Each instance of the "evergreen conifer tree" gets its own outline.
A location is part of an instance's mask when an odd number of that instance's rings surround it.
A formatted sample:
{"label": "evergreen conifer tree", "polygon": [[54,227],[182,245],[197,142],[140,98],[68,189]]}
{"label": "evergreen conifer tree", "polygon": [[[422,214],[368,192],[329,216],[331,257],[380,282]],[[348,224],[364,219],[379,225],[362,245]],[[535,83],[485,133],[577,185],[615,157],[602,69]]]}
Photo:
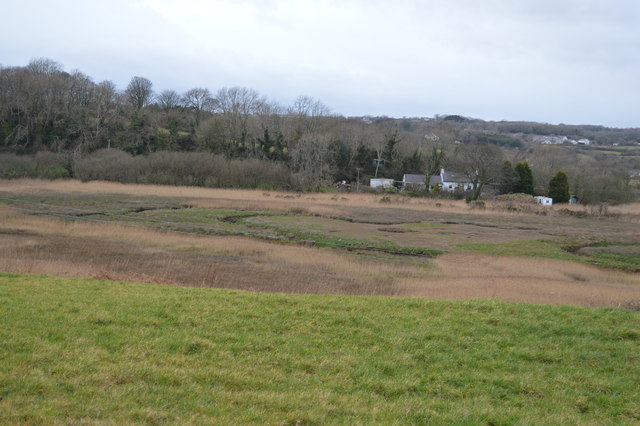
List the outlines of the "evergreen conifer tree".
{"label": "evergreen conifer tree", "polygon": [[499,188],[500,194],[507,194],[514,193],[518,183],[519,177],[512,165],[508,160],[505,160],[503,164],[500,172],[499,183]]}
{"label": "evergreen conifer tree", "polygon": [[565,203],[569,201],[570,196],[568,178],[567,174],[564,171],[560,170],[553,176],[549,183],[549,190],[548,195],[552,198],[555,203]]}
{"label": "evergreen conifer tree", "polygon": [[516,164],[515,170],[518,176],[518,179],[515,188],[514,192],[535,195],[534,190],[534,185],[532,171],[530,167],[527,162],[520,162]]}

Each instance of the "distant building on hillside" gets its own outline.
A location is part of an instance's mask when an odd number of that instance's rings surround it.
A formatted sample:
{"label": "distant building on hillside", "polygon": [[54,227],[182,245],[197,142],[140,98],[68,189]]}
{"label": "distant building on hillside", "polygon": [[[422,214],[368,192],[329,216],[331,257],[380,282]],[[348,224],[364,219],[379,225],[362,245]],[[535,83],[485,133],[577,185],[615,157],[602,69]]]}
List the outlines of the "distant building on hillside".
{"label": "distant building on hillside", "polygon": [[431,192],[437,183],[441,191],[453,192],[456,191],[468,191],[473,189],[473,184],[468,177],[461,173],[449,172],[444,169],[441,169],[440,174],[436,175],[430,177],[429,185],[429,189]]}
{"label": "distant building on hillside", "polygon": [[569,141],[569,139],[565,136],[550,136],[544,135],[546,136],[535,136],[533,137],[533,141],[539,143],[547,145],[560,145],[564,143]]}
{"label": "distant building on hillside", "polygon": [[590,145],[591,141],[586,138],[576,140],[574,139],[570,139],[566,136],[556,136],[546,135],[544,136],[534,136],[533,139],[534,142],[543,144],[548,145],[560,145],[564,144],[581,145]]}

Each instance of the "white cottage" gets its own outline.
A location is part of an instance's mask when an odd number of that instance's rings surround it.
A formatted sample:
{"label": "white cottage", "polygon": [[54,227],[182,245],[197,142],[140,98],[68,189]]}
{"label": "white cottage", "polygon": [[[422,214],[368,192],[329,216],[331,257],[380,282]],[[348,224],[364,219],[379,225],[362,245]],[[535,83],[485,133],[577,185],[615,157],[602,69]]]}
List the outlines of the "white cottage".
{"label": "white cottage", "polygon": [[473,189],[473,183],[469,181],[468,177],[460,173],[448,172],[442,168],[439,175],[431,176],[429,188],[432,191],[437,182],[440,188],[440,191],[452,192],[456,191],[469,191]]}

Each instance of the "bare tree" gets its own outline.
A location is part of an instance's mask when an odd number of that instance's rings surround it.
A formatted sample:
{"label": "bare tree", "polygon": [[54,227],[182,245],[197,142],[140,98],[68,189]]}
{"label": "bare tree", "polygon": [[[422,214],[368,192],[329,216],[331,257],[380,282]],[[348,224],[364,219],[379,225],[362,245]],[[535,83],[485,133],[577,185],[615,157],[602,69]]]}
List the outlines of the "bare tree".
{"label": "bare tree", "polygon": [[[93,108],[95,116],[93,134],[93,139],[97,142],[102,138],[104,130],[108,130],[117,117],[118,94],[114,83],[110,81],[103,81],[96,86],[93,91]],[[107,147],[110,147],[110,138],[107,134],[105,137],[107,143]]]}
{"label": "bare tree", "polygon": [[201,119],[201,115],[203,111],[214,111],[215,100],[213,99],[209,90],[205,88],[194,88],[189,90],[183,95],[182,100],[186,107],[190,108],[194,111],[195,123],[196,128],[200,125]]}
{"label": "bare tree", "polygon": [[293,112],[298,115],[312,117],[326,116],[330,114],[330,109],[320,101],[315,99],[312,97],[304,95],[300,95],[295,99],[293,107]]}
{"label": "bare tree", "polygon": [[432,176],[440,173],[440,170],[446,166],[447,158],[447,153],[446,144],[439,140],[435,140],[429,142],[428,150],[425,156],[426,168],[425,173],[427,181]]}
{"label": "bare tree", "polygon": [[216,95],[216,106],[218,111],[224,114],[234,114],[242,116],[247,116],[259,110],[266,100],[259,95],[255,90],[243,87],[233,87],[231,88],[223,88],[218,91]]}
{"label": "bare tree", "polygon": [[182,99],[180,95],[174,90],[165,90],[159,94],[156,98],[156,100],[161,109],[165,110],[169,110],[181,106]]}
{"label": "bare tree", "polygon": [[291,167],[295,172],[302,186],[309,189],[316,190],[323,186],[331,184],[334,172],[333,166],[328,160],[330,136],[325,135],[321,135],[316,137],[306,137],[299,140],[292,146],[290,154],[291,156]]}
{"label": "bare tree", "polygon": [[235,143],[244,144],[247,134],[249,117],[261,111],[267,102],[254,90],[242,87],[233,87],[231,88],[223,88],[218,91],[216,95],[216,111],[221,114],[223,122],[224,139],[233,141]]}
{"label": "bare tree", "polygon": [[473,192],[471,198],[475,200],[478,199],[485,185],[496,179],[499,175],[503,159],[502,151],[497,146],[487,143],[470,143],[458,146],[454,153],[453,163],[456,170],[463,173],[473,185]]}
{"label": "bare tree", "polygon": [[58,73],[62,71],[62,66],[57,62],[50,59],[44,58],[37,58],[30,61],[26,68],[30,73],[37,74],[52,75]]}
{"label": "bare tree", "polygon": [[125,95],[132,106],[138,111],[149,104],[151,102],[153,95],[152,86],[152,82],[144,77],[134,76],[128,85],[125,91]]}
{"label": "bare tree", "polygon": [[297,123],[297,129],[298,133],[303,134],[316,133],[319,129],[322,117],[328,116],[330,112],[329,108],[320,101],[306,95],[302,95],[297,97],[292,108],[290,110],[290,114],[296,117]]}
{"label": "bare tree", "polygon": [[34,59],[25,68],[12,68],[3,70],[2,89],[4,99],[3,104],[10,108],[6,111],[9,115],[12,122],[12,129],[5,139],[5,143],[11,145],[18,152],[26,152],[52,148],[52,144],[60,145],[60,141],[66,141],[67,131],[71,126],[76,130],[75,126],[63,125],[63,121],[67,118],[71,105],[67,96],[67,89],[73,85],[73,77],[63,71],[58,63],[47,59]]}
{"label": "bare tree", "polygon": [[449,154],[448,153],[453,145],[458,141],[459,131],[453,122],[449,121],[439,120],[431,130],[425,134],[422,146],[426,145],[427,152],[425,156],[426,164],[426,168],[425,172],[427,181],[433,175],[438,174],[442,168],[446,167]]}

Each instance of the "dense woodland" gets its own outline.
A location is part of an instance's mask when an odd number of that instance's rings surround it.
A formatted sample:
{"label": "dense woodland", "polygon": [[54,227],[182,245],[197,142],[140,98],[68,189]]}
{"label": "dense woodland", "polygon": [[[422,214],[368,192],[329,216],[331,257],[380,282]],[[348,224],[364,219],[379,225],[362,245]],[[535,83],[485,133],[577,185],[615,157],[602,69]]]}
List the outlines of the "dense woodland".
{"label": "dense woodland", "polygon": [[[586,203],[631,201],[638,196],[638,183],[631,177],[640,170],[640,129],[612,129],[599,126],[554,125],[524,122],[490,122],[458,116],[438,116],[430,118],[346,117],[335,114],[320,101],[308,96],[300,96],[289,106],[280,105],[251,89],[242,87],[212,89],[197,87],[182,93],[171,90],[155,92],[151,80],[135,76],[125,89],[120,91],[111,81],[95,82],[81,71],[66,72],[59,63],[47,59],[37,59],[22,67],[0,67],[0,178],[23,177],[101,179],[129,182],[228,187],[314,190],[335,187],[337,182],[366,185],[372,176],[401,179],[404,173],[433,175],[443,167],[467,175],[474,183],[474,192],[464,195],[471,199],[498,193],[521,192],[544,195],[557,189],[549,186],[560,171],[564,171],[570,192]],[[534,143],[535,137],[545,135],[590,139],[590,146],[553,146]]]}

